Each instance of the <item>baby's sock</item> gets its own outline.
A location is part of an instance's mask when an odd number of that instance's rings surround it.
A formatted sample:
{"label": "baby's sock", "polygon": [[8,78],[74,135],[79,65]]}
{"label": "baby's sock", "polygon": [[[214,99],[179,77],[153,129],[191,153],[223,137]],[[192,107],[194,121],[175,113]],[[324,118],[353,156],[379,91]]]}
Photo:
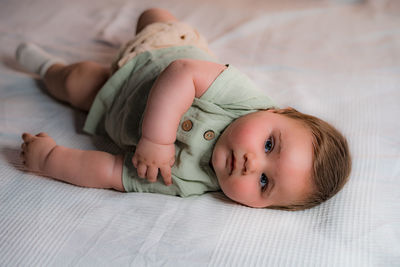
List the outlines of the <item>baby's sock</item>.
{"label": "baby's sock", "polygon": [[56,63],[66,64],[64,60],[51,55],[47,53],[42,49],[36,45],[32,43],[21,43],[18,47],[16,51],[16,59],[25,69],[29,71],[37,74],[44,78],[44,76],[49,67]]}

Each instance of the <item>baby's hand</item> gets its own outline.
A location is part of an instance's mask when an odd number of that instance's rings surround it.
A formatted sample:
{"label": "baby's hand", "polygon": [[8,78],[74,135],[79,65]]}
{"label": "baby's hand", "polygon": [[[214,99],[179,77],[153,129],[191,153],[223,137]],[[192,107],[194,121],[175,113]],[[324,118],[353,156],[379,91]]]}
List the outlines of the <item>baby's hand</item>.
{"label": "baby's hand", "polygon": [[172,184],[171,173],[171,167],[173,166],[175,159],[175,148],[174,144],[163,145],[152,142],[152,141],[142,137],[136,147],[135,153],[132,159],[133,164],[137,170],[139,177],[143,178],[147,178],[148,181],[153,182],[157,180],[158,171],[159,169],[165,184],[168,185]]}

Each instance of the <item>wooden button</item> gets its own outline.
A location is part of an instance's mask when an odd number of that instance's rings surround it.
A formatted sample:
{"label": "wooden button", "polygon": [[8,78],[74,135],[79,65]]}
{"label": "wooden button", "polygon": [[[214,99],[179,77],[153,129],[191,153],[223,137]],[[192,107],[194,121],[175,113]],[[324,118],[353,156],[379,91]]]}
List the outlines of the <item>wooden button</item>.
{"label": "wooden button", "polygon": [[184,131],[190,131],[192,128],[193,124],[191,120],[185,120],[182,124],[181,126]]}
{"label": "wooden button", "polygon": [[214,131],[210,130],[206,131],[204,134],[204,138],[207,140],[212,140],[215,136],[215,135]]}

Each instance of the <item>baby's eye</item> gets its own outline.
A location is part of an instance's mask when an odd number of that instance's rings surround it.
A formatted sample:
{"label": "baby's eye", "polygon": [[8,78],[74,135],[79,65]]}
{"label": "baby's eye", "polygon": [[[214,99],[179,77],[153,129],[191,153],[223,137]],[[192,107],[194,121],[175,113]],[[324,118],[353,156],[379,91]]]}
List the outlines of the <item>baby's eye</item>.
{"label": "baby's eye", "polygon": [[263,172],[260,177],[260,183],[262,191],[266,191],[265,190],[268,186],[268,178]]}
{"label": "baby's eye", "polygon": [[274,144],[273,139],[271,136],[265,143],[265,144],[264,148],[266,153],[268,153],[272,151],[274,147]]}

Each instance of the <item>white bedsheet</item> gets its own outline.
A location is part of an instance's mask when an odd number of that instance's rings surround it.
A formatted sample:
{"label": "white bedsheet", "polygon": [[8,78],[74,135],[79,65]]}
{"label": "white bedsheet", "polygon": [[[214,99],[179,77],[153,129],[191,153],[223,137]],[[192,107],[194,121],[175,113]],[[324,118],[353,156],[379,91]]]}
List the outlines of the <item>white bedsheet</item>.
{"label": "white bedsheet", "polygon": [[[353,4],[342,1],[271,1],[249,0],[196,1],[82,0],[51,0],[21,1],[3,0],[0,4],[0,159],[0,266],[161,266],[400,266],[400,1],[379,0]],[[331,200],[313,209],[299,212],[289,212],[249,208],[232,203],[219,192],[185,199],[154,194],[120,193],[108,190],[85,189],[23,172],[19,158],[20,134],[25,131],[35,133],[47,131],[59,144],[82,149],[100,148],[112,152],[117,150],[104,139],[88,137],[81,130],[86,115],[51,99],[42,89],[42,84],[22,70],[13,59],[15,47],[22,41],[34,41],[47,50],[72,62],[88,59],[109,64],[118,46],[133,34],[137,17],[146,7],[166,7],[179,18],[195,26],[210,42],[210,47],[223,63],[231,63],[246,73],[281,106],[290,106],[323,118],[337,126],[348,137],[354,162],[350,181],[343,191]]]}

